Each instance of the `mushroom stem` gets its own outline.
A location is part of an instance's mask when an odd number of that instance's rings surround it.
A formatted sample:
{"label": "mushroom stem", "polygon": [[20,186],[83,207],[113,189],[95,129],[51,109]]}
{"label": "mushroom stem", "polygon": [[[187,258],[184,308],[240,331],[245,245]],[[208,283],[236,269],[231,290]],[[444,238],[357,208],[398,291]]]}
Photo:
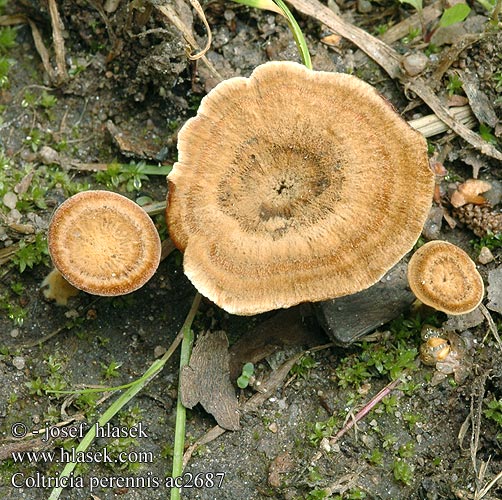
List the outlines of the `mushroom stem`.
{"label": "mushroom stem", "polygon": [[62,306],[66,306],[69,298],[76,296],[79,292],[79,290],[68,282],[57,269],[54,268],[45,278],[41,284],[41,288],[45,288],[43,291],[44,297],[50,300],[55,300],[56,304]]}

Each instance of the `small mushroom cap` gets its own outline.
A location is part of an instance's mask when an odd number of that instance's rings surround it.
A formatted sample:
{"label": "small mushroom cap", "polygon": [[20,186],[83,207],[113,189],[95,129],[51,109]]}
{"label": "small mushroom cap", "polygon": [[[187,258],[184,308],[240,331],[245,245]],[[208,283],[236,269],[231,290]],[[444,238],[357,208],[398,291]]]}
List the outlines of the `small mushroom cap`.
{"label": "small mushroom cap", "polygon": [[154,273],[160,261],[161,244],[158,233],[151,219],[141,207],[127,198],[114,192],[96,190],[78,193],[62,203],[54,213],[49,227],[48,238],[49,251],[54,264],[68,282],[79,289],[95,295],[112,296],[130,293],[144,285]]}
{"label": "small mushroom cap", "polygon": [[184,271],[200,292],[228,312],[247,315],[290,306],[307,301],[317,301],[351,294],[367,288],[378,280],[410,250],[419,236],[431,204],[434,179],[428,164],[426,140],[408,125],[370,85],[350,75],[313,71],[293,62],[270,62],[256,68],[249,78],[237,77],[222,82],[203,99],[196,116],[187,122],[178,135],[179,159],[169,176],[167,219],[171,238],[184,255]]}
{"label": "small mushroom cap", "polygon": [[457,246],[445,241],[434,240],[427,243],[418,249],[413,255],[408,264],[408,279],[410,287],[418,299],[423,303],[445,313],[453,315],[464,314],[473,311],[481,303],[484,293],[484,284],[475,264],[465,252]]}

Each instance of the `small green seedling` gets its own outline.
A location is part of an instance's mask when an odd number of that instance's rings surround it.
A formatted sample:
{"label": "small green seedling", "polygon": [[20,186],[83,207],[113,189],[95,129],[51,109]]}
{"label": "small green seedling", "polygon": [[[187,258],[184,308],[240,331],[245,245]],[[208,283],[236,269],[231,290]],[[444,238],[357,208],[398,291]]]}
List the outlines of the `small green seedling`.
{"label": "small green seedling", "polygon": [[244,389],[249,385],[251,377],[254,375],[254,367],[253,363],[247,363],[243,366],[241,375],[239,376],[237,380],[237,384],[239,388]]}
{"label": "small green seedling", "polygon": [[485,409],[483,413],[484,413],[485,417],[491,420],[497,424],[502,430],[502,399],[499,400],[495,399],[487,403],[487,409]]}
{"label": "small green seedling", "polygon": [[446,27],[465,20],[469,14],[471,10],[469,6],[465,3],[458,3],[449,8],[445,9],[440,19],[439,24],[440,27]]}
{"label": "small green seedling", "polygon": [[13,262],[18,266],[20,273],[24,272],[27,268],[32,269],[34,265],[37,265],[41,263],[48,264],[48,252],[46,238],[40,233],[38,233],[32,242],[28,243],[24,240],[20,241],[18,250],[16,252],[13,258]]}
{"label": "small green seedling", "polygon": [[395,480],[402,483],[406,485],[410,485],[413,479],[413,469],[411,465],[404,461],[396,459],[393,464],[393,473]]}
{"label": "small green seedling", "polygon": [[446,86],[449,95],[458,94],[461,89],[462,89],[462,85],[463,85],[461,80],[457,74],[451,74],[448,78],[448,82]]}
{"label": "small green seedling", "polygon": [[127,192],[140,191],[143,181],[148,180],[148,175],[160,175],[164,176],[169,174],[172,168],[171,166],[163,166],[149,165],[142,161],[137,163],[132,160],[129,164],[113,163],[109,164],[106,171],[101,171],[95,174],[95,178],[97,182],[103,184],[110,189],[115,189],[124,184]]}
{"label": "small green seedling", "polygon": [[492,129],[488,126],[482,123],[480,123],[479,132],[480,135],[485,141],[494,145],[496,145],[498,141],[494,134],[492,133]]}
{"label": "small green seedling", "polygon": [[117,363],[116,361],[112,360],[108,365],[101,363],[102,368],[103,372],[103,376],[105,379],[109,379],[113,377],[118,377],[119,375],[119,369],[122,365],[122,363]]}
{"label": "small green seedling", "polygon": [[309,355],[305,355],[298,361],[295,364],[292,368],[290,373],[303,378],[307,378],[310,369],[314,368],[317,364],[313,357]]}

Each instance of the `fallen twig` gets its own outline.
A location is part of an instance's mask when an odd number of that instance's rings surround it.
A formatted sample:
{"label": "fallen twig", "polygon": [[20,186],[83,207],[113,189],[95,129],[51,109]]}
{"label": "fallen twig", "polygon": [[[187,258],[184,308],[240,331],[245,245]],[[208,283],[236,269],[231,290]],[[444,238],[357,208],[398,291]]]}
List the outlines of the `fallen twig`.
{"label": "fallen twig", "polygon": [[401,379],[400,378],[393,381],[386,386],[380,391],[367,403],[364,406],[353,418],[348,420],[345,424],[330,441],[330,445],[334,444],[348,431],[368,414],[377,404],[401,383]]}
{"label": "fallen twig", "polygon": [[57,7],[56,0],[48,0],[49,11],[51,19],[52,29],[52,33],[56,63],[55,83],[59,85],[68,80],[69,76],[66,67],[66,54],[64,40],[62,34],[64,27]]}

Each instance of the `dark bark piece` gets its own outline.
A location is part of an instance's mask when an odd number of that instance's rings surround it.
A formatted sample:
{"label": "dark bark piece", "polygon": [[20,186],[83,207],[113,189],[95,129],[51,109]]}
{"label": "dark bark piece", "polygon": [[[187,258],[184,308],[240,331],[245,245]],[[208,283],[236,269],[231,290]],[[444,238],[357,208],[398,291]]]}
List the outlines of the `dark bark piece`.
{"label": "dark bark piece", "polygon": [[200,335],[193,350],[189,365],[182,368],[180,387],[182,404],[189,409],[200,403],[207,412],[213,415],[219,426],[229,430],[236,430],[240,428],[239,421],[238,403],[234,388],[230,382],[229,373],[228,339],[224,331],[210,331]]}
{"label": "dark bark piece", "polygon": [[333,342],[342,346],[346,346],[354,342],[364,335],[395,318],[408,309],[415,297],[408,286],[406,275],[407,259],[403,259],[375,284],[366,290],[352,295],[318,303],[315,306],[318,320]]}

